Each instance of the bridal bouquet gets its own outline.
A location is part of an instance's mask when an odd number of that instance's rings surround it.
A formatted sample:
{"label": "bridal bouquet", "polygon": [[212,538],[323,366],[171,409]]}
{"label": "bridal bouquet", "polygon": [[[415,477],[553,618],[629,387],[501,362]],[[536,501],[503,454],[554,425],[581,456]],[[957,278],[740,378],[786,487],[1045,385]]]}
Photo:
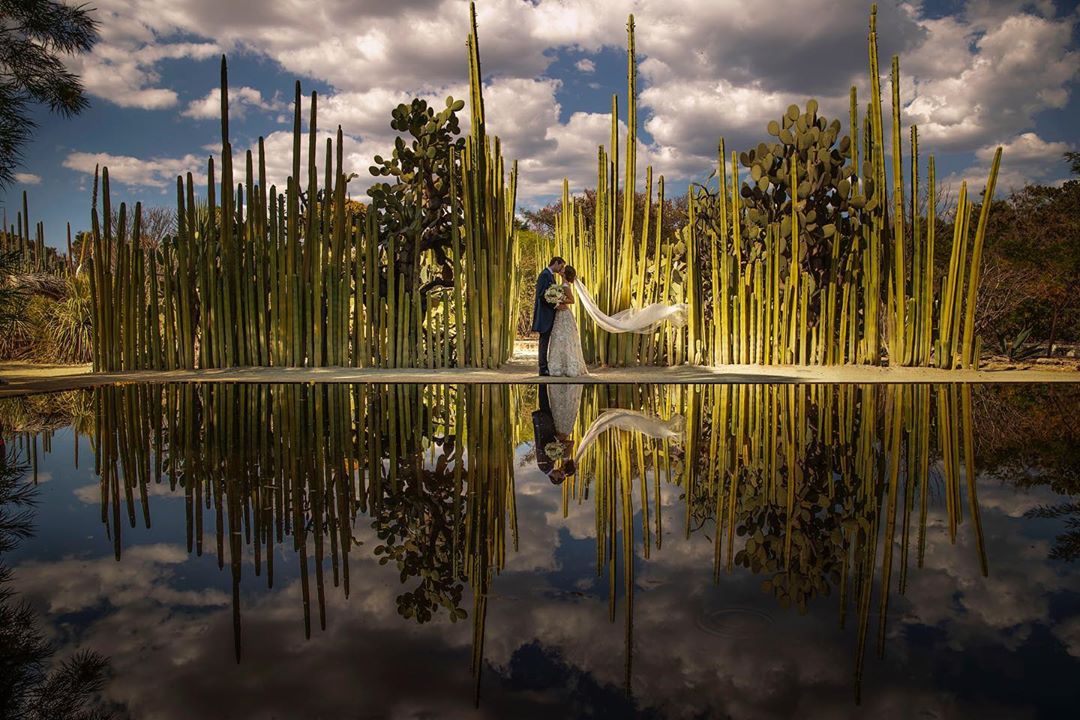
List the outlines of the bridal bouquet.
{"label": "bridal bouquet", "polygon": [[564,456],[564,449],[562,444],[558,442],[549,442],[544,448],[544,454],[553,461],[556,461],[560,459]]}
{"label": "bridal bouquet", "polygon": [[545,301],[554,306],[557,306],[565,300],[566,296],[563,288],[561,284],[553,284],[545,291],[544,296]]}

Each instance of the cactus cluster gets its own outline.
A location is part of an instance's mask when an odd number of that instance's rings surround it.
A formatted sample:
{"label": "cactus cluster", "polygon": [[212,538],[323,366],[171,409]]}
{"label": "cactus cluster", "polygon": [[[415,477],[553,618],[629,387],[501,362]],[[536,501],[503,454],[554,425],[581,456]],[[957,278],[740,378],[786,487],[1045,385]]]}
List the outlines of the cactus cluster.
{"label": "cactus cluster", "polygon": [[[94,251],[92,273],[96,370],[115,370],[265,366],[498,367],[513,351],[513,286],[506,282],[516,261],[513,227],[516,164],[507,179],[498,139],[485,134],[475,7],[468,39],[472,122],[470,136],[450,148],[450,247],[422,247],[421,237],[404,238],[380,223],[380,212],[358,213],[347,195],[342,129],[326,141],[322,179],[317,169],[318,96],[310,95],[307,168],[301,168],[301,88],[296,83],[291,173],[284,188],[268,185],[263,139],[254,153],[247,151],[243,169],[234,168],[229,130],[227,64],[221,59],[221,163],[209,160],[206,200],[198,200],[192,173],[177,178],[177,233],[155,248],[144,248],[141,239],[141,208],[121,205],[118,225],[113,227],[107,167],[101,171],[102,213],[92,210]],[[464,104],[451,100],[439,114],[426,106],[402,106],[394,110],[392,126],[424,138],[443,133],[456,134],[456,113]],[[387,183],[373,189],[383,211],[395,212],[410,222],[423,213],[430,198],[408,196]],[[402,175],[426,160],[434,145],[420,143],[421,158],[400,140],[392,161],[376,160],[379,175]],[[436,274],[453,278],[437,293],[421,293],[420,283]]]}
{"label": "cactus cluster", "polygon": [[[468,366],[499,367],[513,352],[518,252],[512,238],[517,168],[506,174],[499,140],[486,135],[474,6],[468,42],[471,126],[468,138],[454,138],[461,102],[450,98],[440,111],[418,100],[394,109],[392,127],[415,137],[411,145],[399,140],[390,159],[376,158],[371,173],[398,180],[373,186],[374,212],[350,213],[342,164],[342,135],[327,141],[322,182],[316,169],[317,97],[312,93],[306,181],[302,179],[300,89],[296,89],[292,174],[283,190],[267,188],[262,144],[246,157],[244,182],[235,183],[228,129],[227,75],[222,63],[222,149],[220,201],[211,160],[206,204],[196,203],[192,176],[177,179],[179,232],[155,250],[141,247],[139,208],[111,228],[107,172],[103,172],[104,222],[94,217],[94,284],[99,369],[218,367],[239,365]],[[637,116],[634,17],[628,17],[627,134],[620,153],[618,99],[612,98],[610,146],[599,148],[595,211],[587,217],[565,182],[551,250],[574,263],[606,313],[657,302],[685,302],[691,307],[686,327],[663,326],[649,335],[613,335],[586,321],[579,324],[586,360],[607,365],[707,363],[935,365],[939,367],[977,367],[974,313],[989,204],[984,202],[975,229],[966,187],[962,188],[947,277],[935,278],[935,162],[929,158],[927,218],[922,217],[917,127],[910,127],[910,187],[905,187],[898,57],[891,63],[891,159],[887,163],[875,9],[871,9],[869,38],[870,100],[861,119],[856,89],[851,88],[849,126],[820,114],[817,101],[792,106],[766,127],[770,140],[729,158],[720,139],[716,190],[693,185],[688,194],[688,222],[675,237],[663,235],[664,177],[658,177],[656,204],[650,167],[640,232],[636,231]],[[417,192],[407,182],[442,159],[449,169],[448,184]],[[1000,163],[999,148],[983,196],[992,199]],[[449,233],[431,230],[449,214]],[[398,233],[379,220],[396,216]],[[448,146],[449,159],[434,156]]]}
{"label": "cactus cluster", "polygon": [[[875,6],[871,11],[868,42],[871,97],[861,120],[856,89],[851,87],[849,124],[823,116],[815,99],[789,108],[766,128],[770,140],[729,157],[720,139],[716,189],[693,185],[688,194],[689,222],[676,239],[665,242],[651,225],[652,171],[647,169],[648,199],[641,236],[632,236],[636,150],[636,88],[633,16],[628,25],[628,87],[629,107],[624,196],[619,207],[617,124],[617,102],[613,98],[611,153],[600,147],[595,217],[584,217],[564,181],[563,210],[556,227],[555,250],[575,264],[608,312],[659,301],[687,301],[691,310],[687,328],[662,328],[650,336],[614,336],[582,323],[583,344],[588,360],[613,365],[642,363],[873,364],[974,367],[978,361],[973,315],[988,202],[972,239],[962,201],[948,278],[935,279],[933,266],[936,222],[934,161],[930,157],[928,217],[922,224],[917,128],[912,126],[910,187],[906,198],[901,133],[899,58],[892,59],[891,184],[887,176]],[[1000,150],[992,167],[983,197],[992,197],[1000,162]]]}
{"label": "cactus cluster", "polygon": [[73,256],[71,250],[71,240],[70,223],[68,227],[68,255],[63,255],[53,248],[45,245],[44,222],[34,223],[31,232],[28,195],[25,189],[21,195],[21,210],[16,212],[15,223],[10,225],[5,207],[0,225],[0,254],[17,256],[16,261],[10,265],[21,272],[36,273],[63,274],[73,269]]}

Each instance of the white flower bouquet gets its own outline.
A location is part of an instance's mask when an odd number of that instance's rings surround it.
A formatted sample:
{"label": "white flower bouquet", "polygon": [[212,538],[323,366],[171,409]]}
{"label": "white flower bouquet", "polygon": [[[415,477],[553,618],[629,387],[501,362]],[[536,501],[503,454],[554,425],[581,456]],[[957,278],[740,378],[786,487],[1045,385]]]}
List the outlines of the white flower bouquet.
{"label": "white flower bouquet", "polygon": [[564,449],[562,444],[558,442],[551,442],[544,446],[544,454],[551,460],[556,461],[562,458],[564,454]]}
{"label": "white flower bouquet", "polygon": [[557,306],[566,300],[565,290],[561,284],[553,284],[545,291],[544,296],[545,301],[554,306]]}

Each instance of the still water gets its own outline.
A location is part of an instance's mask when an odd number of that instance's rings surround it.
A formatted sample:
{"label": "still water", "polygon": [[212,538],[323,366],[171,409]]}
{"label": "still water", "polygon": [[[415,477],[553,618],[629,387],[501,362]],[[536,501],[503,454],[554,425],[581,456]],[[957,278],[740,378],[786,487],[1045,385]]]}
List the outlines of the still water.
{"label": "still water", "polygon": [[101,681],[67,691],[69,703],[99,696],[118,718],[710,717],[1075,717],[1080,660],[1080,386],[679,386],[131,385],[0,402],[6,461],[0,477],[0,615],[8,622],[0,649],[13,678],[28,667],[27,637],[55,650],[45,668],[88,658]]}

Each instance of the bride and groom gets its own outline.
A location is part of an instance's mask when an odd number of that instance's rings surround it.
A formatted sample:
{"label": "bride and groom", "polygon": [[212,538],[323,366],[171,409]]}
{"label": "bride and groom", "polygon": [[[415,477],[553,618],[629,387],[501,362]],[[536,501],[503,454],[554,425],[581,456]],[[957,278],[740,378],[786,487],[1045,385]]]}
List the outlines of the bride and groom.
{"label": "bride and groom", "polygon": [[[685,303],[667,304],[655,303],[642,308],[631,308],[609,315],[602,312],[583,283],[578,279],[576,269],[559,256],[555,256],[537,278],[533,317],[533,330],[539,333],[538,362],[540,376],[580,377],[589,374],[584,358],[577,323],[570,308],[575,304],[575,294],[586,313],[598,326],[611,333],[649,333],[666,321],[680,326],[686,323],[687,307]],[[563,282],[556,282],[556,276],[560,276]]]}
{"label": "bride and groom", "polygon": [[591,423],[588,428],[574,439],[585,385],[574,383],[543,384],[538,387],[538,409],[532,413],[536,466],[557,486],[576,474],[581,463],[590,449],[602,435],[614,430],[626,432],[653,439],[680,441],[686,430],[686,422],[682,415],[673,414],[666,420],[653,414],[631,409],[605,408]]}

